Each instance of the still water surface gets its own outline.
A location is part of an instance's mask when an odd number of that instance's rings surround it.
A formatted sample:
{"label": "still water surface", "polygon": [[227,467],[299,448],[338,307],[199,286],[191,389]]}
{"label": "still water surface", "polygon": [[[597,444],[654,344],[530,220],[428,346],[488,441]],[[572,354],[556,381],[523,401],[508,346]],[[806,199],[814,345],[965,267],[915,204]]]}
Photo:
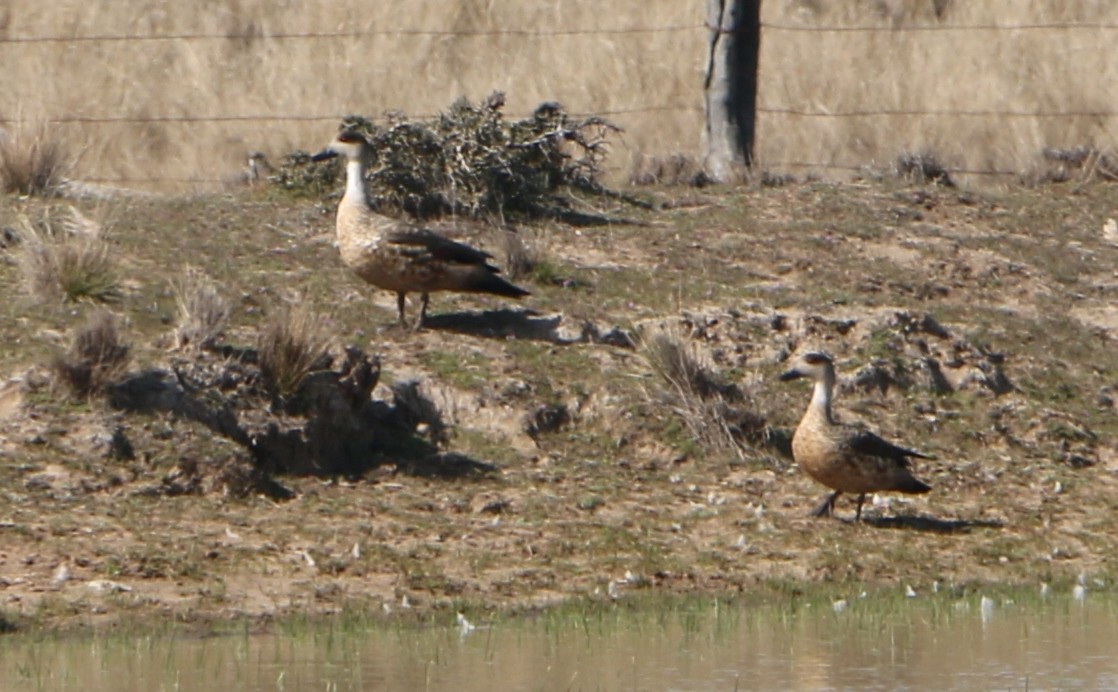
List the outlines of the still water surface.
{"label": "still water surface", "polygon": [[459,690],[463,692],[517,690],[953,689],[964,690],[1118,689],[1118,601],[1093,595],[1084,601],[1056,598],[1023,606],[994,600],[871,602],[854,600],[842,610],[827,605],[784,609],[730,606],[708,602],[653,611],[624,607],[588,615],[554,614],[465,629],[449,621],[445,627],[318,626],[287,634],[200,638],[114,637],[34,640],[16,636],[0,637],[0,690],[81,690],[85,692],[145,690]]}

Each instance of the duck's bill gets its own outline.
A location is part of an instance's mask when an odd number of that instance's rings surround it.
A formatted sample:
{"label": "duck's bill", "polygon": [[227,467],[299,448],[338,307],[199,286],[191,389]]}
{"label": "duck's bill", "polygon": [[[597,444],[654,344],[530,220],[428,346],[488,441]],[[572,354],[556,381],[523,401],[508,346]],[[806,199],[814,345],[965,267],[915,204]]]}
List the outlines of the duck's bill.
{"label": "duck's bill", "polygon": [[311,161],[317,162],[333,158],[339,155],[336,152],[330,149],[326,149],[315,154],[311,156]]}
{"label": "duck's bill", "polygon": [[788,381],[796,379],[804,376],[797,370],[793,369],[786,372],[780,375],[779,378],[780,381]]}

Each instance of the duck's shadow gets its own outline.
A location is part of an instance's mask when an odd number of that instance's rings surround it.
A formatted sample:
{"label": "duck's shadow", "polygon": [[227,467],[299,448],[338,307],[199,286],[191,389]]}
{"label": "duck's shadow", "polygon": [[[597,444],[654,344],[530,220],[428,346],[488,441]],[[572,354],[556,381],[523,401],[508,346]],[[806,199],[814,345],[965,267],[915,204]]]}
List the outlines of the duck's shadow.
{"label": "duck's shadow", "polygon": [[1004,522],[993,520],[940,519],[934,517],[909,515],[898,515],[889,517],[863,517],[862,523],[878,528],[897,529],[904,529],[934,533],[952,534],[957,533],[967,533],[976,528],[994,528],[999,529],[1004,527]]}
{"label": "duck's shadow", "polygon": [[494,339],[511,339],[541,341],[556,344],[599,343],[630,348],[634,346],[633,338],[626,332],[615,327],[604,332],[590,322],[583,323],[578,329],[561,327],[562,315],[542,315],[530,309],[504,309],[479,312],[457,312],[428,315],[423,323],[423,328]]}

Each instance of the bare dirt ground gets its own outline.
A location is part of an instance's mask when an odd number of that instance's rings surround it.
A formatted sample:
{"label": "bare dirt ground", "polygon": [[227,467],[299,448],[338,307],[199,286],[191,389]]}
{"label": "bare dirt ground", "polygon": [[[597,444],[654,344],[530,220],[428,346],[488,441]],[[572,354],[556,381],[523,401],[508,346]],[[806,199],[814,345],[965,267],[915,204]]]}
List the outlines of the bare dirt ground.
{"label": "bare dirt ground", "polygon": [[[332,206],[249,191],[225,197],[76,204],[89,217],[102,219],[124,283],[123,298],[111,305],[133,350],[129,373],[229,364],[229,356],[174,347],[174,281],[191,265],[210,275],[235,307],[222,344],[251,347],[266,319],[294,300],[327,317],[335,354],[348,344],[381,358],[375,401],[400,409],[392,386],[409,381],[438,414],[411,422],[408,434],[425,452],[373,451],[360,474],[276,475],[274,487],[252,475],[253,450],[176,410],[133,410],[100,396],[81,401],[66,394],[50,366],[94,307],[33,299],[21,284],[18,231],[23,220],[67,213],[65,202],[0,199],[0,223],[16,232],[0,251],[0,279],[5,291],[0,347],[0,619],[14,627],[62,628],[128,622],[209,622],[350,611],[434,614],[462,609],[519,609],[583,598],[610,599],[645,593],[713,593],[776,598],[782,593],[1001,584],[1108,587],[1118,575],[1113,539],[1117,527],[1118,247],[1103,230],[1114,212],[1112,187],[1096,185],[965,191],[886,182],[643,192],[669,204],[655,213],[623,208],[593,210],[639,222],[577,227],[553,223],[519,229],[537,254],[535,268],[517,280],[534,292],[522,305],[470,296],[434,296],[429,328],[412,334],[394,327],[394,299],[344,272],[332,243]],[[779,451],[808,401],[807,386],[777,382],[788,355],[808,348],[827,349],[840,368],[839,414],[936,456],[915,469],[935,490],[924,497],[878,496],[855,525],[851,500],[839,501],[840,520],[807,517],[825,493]],[[753,421],[735,440],[709,433],[679,393],[658,375],[642,342],[663,331],[723,386],[721,404]],[[447,473],[447,458],[496,470]]]}

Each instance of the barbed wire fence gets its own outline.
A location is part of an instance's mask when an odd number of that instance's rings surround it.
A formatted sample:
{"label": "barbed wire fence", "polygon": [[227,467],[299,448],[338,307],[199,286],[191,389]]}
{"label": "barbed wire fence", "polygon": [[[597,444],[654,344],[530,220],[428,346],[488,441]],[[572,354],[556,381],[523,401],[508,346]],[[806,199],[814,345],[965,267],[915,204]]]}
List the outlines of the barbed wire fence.
{"label": "barbed wire fence", "polygon": [[[607,36],[718,31],[704,22],[660,26],[619,28],[597,27],[571,28],[453,30],[412,28],[319,32],[262,32],[246,35],[227,32],[200,33],[0,36],[0,49],[37,44],[83,45],[113,43],[207,42],[260,41],[286,42],[373,38],[377,36],[453,37],[488,37]],[[838,110],[759,101],[756,107],[756,117],[775,116],[810,119],[923,118],[1030,119],[1071,119],[1090,118],[1102,120],[1118,119],[1118,110],[1107,109],[1038,111],[1014,109],[941,109],[873,108]],[[1118,32],[1118,22],[1069,22],[946,24],[899,26],[828,26],[762,21],[759,26],[764,41],[779,40],[780,34],[892,34],[942,32],[957,34],[984,32]],[[112,114],[75,114],[49,117],[48,123],[67,125],[141,124],[146,123],[183,124],[237,122],[340,122],[348,113],[333,112],[283,113],[258,112],[135,116]],[[630,107],[571,113],[577,117],[647,115],[666,112],[694,112],[699,129],[703,109],[693,103],[652,103]],[[764,162],[772,169],[827,169],[859,171],[867,167],[862,163],[784,160]],[[224,180],[150,176],[144,182],[220,183]],[[963,174],[996,176],[1017,175],[1018,171],[978,169],[956,171]],[[0,127],[18,125],[21,119],[0,110]],[[127,178],[87,178],[90,182],[125,184],[139,181]],[[419,114],[414,117],[428,119],[436,114]],[[762,69],[759,81],[766,79]],[[528,117],[527,113],[512,116]]]}

